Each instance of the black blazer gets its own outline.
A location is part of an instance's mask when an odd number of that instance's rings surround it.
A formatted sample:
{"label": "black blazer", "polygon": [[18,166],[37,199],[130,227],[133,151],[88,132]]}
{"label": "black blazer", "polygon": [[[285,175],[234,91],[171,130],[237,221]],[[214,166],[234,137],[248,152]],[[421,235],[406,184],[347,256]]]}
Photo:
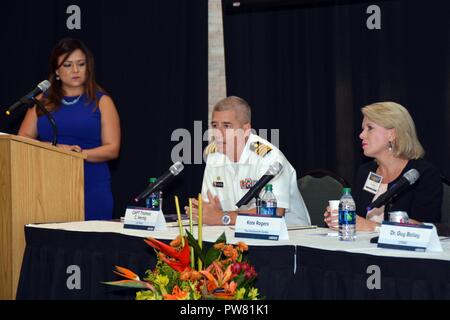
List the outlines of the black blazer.
{"label": "black blazer", "polygon": [[[413,185],[409,186],[400,194],[393,201],[390,211],[406,211],[411,219],[417,220],[421,222],[440,222],[441,218],[441,210],[443,195],[443,189],[439,170],[430,163],[422,159],[416,160],[409,160],[406,166],[397,179],[388,184],[388,189],[400,179],[406,171],[414,168],[418,170],[420,174],[419,178]],[[371,161],[362,165],[358,170],[356,180],[356,189],[351,191],[356,204],[357,214],[362,217],[366,218],[367,208],[375,195],[367,191],[363,190],[364,185],[368,176],[369,172],[376,172],[378,166],[376,161]]]}

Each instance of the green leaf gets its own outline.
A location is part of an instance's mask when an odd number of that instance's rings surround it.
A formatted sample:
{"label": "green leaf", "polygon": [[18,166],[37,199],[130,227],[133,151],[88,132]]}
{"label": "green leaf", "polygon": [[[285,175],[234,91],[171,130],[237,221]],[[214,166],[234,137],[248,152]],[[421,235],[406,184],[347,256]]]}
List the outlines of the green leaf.
{"label": "green leaf", "polygon": [[205,263],[205,268],[209,266],[212,262],[216,260],[221,256],[222,250],[218,250],[214,248],[214,244],[215,245],[219,243],[225,243],[226,245],[226,237],[225,232],[223,232],[208,251],[205,258],[204,265]]}
{"label": "green leaf", "polygon": [[243,273],[241,273],[239,274],[232,280],[236,282],[236,283],[239,288],[242,287],[245,282],[245,277]]}
{"label": "green leaf", "polygon": [[[194,253],[195,257],[200,259],[204,264],[205,260],[205,256],[202,249],[200,247],[197,240],[196,240],[190,232],[186,229],[186,232],[188,240],[188,244],[193,248],[194,248]],[[197,260],[196,258],[195,261]]]}
{"label": "green leaf", "polygon": [[214,244],[220,243],[224,242],[222,243],[226,243],[227,239],[226,241],[226,235],[224,231],[215,242]]}
{"label": "green leaf", "polygon": [[205,258],[204,266],[206,269],[209,265],[220,257],[222,252],[221,250],[218,250],[213,247],[211,247],[208,251]]}
{"label": "green leaf", "polygon": [[145,289],[151,290],[152,288],[150,287],[152,287],[149,283],[141,281],[127,280],[121,280],[121,281],[101,282],[101,283],[109,285],[124,287],[132,288]]}

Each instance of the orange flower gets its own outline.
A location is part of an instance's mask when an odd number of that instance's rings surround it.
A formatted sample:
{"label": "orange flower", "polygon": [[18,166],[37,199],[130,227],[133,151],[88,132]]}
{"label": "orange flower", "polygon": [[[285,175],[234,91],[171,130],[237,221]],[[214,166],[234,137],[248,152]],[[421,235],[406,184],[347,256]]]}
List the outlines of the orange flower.
{"label": "orange flower", "polygon": [[191,274],[190,280],[192,281],[196,281],[200,279],[202,276],[202,274],[200,272],[193,270]]}
{"label": "orange flower", "polygon": [[207,281],[207,291],[211,292],[218,288],[222,288],[227,285],[227,282],[231,279],[232,275],[231,268],[230,264],[224,272],[220,265],[215,261],[205,270],[199,272],[206,277]]}
{"label": "orange flower", "polygon": [[186,281],[190,280],[192,272],[188,269],[187,269],[183,271],[182,271],[179,276],[181,281]]}
{"label": "orange flower", "polygon": [[229,283],[224,284],[223,288],[223,292],[217,292],[213,293],[213,297],[214,296],[217,298],[229,300],[233,299],[234,296],[237,288],[237,283],[233,281],[232,281]]}
{"label": "orange flower", "polygon": [[223,249],[223,254],[224,252],[225,256],[229,256],[229,254],[233,248],[233,246],[231,245],[225,245]]}
{"label": "orange flower", "polygon": [[167,258],[165,254],[161,252],[158,252],[157,254],[160,259],[163,260]]}
{"label": "orange flower", "polygon": [[227,291],[234,295],[235,292],[237,288],[237,283],[233,281],[231,282],[230,282],[226,289],[229,290]]}
{"label": "orange flower", "polygon": [[222,243],[218,243],[214,245],[214,248],[217,250],[221,250],[225,247],[225,243],[221,242]]}
{"label": "orange flower", "polygon": [[103,282],[107,284],[121,286],[135,288],[148,289],[154,291],[155,291],[154,287],[149,283],[140,279],[139,276],[130,270],[119,266],[116,266],[117,271],[112,271],[116,274],[130,280],[124,280],[108,282]]}
{"label": "orange flower", "polygon": [[140,280],[139,276],[130,270],[119,266],[115,266],[117,270],[118,271],[112,271],[118,275],[128,279],[133,280],[140,281]]}
{"label": "orange flower", "polygon": [[177,238],[171,241],[170,244],[171,247],[175,247],[176,248],[180,246],[181,244],[181,240],[180,236],[177,236]]}
{"label": "orange flower", "polygon": [[227,245],[223,250],[224,255],[229,258],[233,261],[236,261],[239,255],[236,249],[231,245]]}
{"label": "orange flower", "polygon": [[181,272],[188,268],[190,263],[190,248],[186,239],[184,247],[180,250],[179,250],[153,238],[149,237],[150,238],[144,240],[147,244],[160,251],[159,255],[161,260],[165,262],[176,271]]}
{"label": "orange flower", "polygon": [[177,285],[173,287],[172,294],[164,294],[163,297],[166,300],[186,300],[188,297],[189,292],[182,291]]}
{"label": "orange flower", "polygon": [[238,250],[242,251],[240,252],[248,251],[248,245],[246,243],[242,242],[238,242],[237,245]]}

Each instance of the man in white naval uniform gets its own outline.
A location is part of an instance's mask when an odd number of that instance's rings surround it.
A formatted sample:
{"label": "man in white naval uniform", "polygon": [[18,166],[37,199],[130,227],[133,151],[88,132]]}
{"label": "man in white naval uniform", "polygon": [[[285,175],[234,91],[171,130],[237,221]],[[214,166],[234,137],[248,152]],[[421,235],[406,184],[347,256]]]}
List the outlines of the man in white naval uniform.
{"label": "man in white naval uniform", "polygon": [[[273,192],[277,200],[277,215],[284,216],[288,225],[310,225],[311,221],[306,207],[297,186],[297,176],[295,170],[279,149],[264,139],[251,133],[251,112],[250,107],[245,100],[232,96],[219,101],[214,107],[212,117],[212,124],[214,140],[206,149],[207,158],[202,187],[203,209],[203,223],[210,225],[234,223],[238,212],[247,213],[256,213],[255,203],[254,199],[246,206],[237,209],[236,204],[261,177],[266,173],[270,166],[276,162],[282,163],[282,170],[269,182],[273,187]],[[193,213],[195,219],[197,216],[197,201],[193,199],[194,208]]]}

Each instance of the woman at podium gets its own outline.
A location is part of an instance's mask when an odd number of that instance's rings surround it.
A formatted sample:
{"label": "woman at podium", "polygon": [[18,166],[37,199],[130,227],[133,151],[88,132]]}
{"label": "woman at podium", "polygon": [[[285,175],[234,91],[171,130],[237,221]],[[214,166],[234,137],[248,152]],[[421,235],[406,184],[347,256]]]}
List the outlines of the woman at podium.
{"label": "woman at podium", "polygon": [[[85,220],[106,220],[112,218],[113,202],[110,181],[110,174],[107,161],[117,158],[120,150],[120,123],[119,116],[114,103],[110,96],[96,83],[94,69],[94,58],[89,49],[78,39],[64,38],[56,45],[51,54],[49,79],[51,86],[45,94],[38,97],[45,107],[52,113],[58,128],[58,147],[77,152],[81,152],[87,156],[84,165],[85,199]],[[28,110],[19,130],[19,135],[39,140],[45,142],[52,142],[53,134],[51,124],[35,105]]]}

